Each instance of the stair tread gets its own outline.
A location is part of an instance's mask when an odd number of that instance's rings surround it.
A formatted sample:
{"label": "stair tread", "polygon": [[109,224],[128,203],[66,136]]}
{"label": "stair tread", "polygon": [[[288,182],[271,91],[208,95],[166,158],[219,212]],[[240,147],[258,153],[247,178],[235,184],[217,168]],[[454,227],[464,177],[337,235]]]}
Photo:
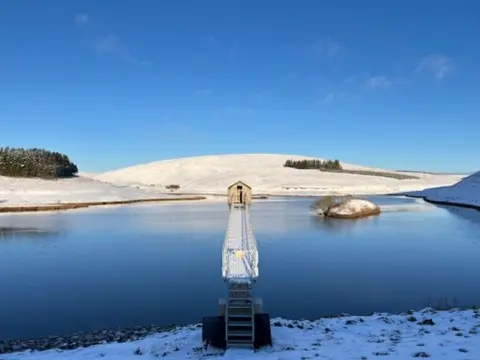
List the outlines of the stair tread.
{"label": "stair tread", "polygon": [[230,336],[236,336],[249,337],[249,338],[253,337],[253,331],[241,331],[237,330],[231,331],[233,330],[228,330],[227,335],[228,333],[228,338],[230,338]]}
{"label": "stair tread", "polygon": [[253,348],[253,344],[250,340],[249,342],[228,342],[227,344],[227,348],[236,347],[242,347],[249,348]]}
{"label": "stair tread", "polygon": [[228,321],[228,326],[245,327],[253,327],[253,322],[247,321],[244,322],[240,321]]}

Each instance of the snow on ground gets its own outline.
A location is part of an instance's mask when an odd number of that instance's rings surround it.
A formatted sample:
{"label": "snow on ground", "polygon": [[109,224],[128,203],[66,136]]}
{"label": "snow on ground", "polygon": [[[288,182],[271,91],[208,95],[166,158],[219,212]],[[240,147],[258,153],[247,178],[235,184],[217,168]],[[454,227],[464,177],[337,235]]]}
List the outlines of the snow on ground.
{"label": "snow on ground", "polygon": [[[161,161],[122,169],[101,174],[83,173],[77,178],[57,180],[25,179],[0,177],[0,206],[14,206],[52,204],[74,202],[117,201],[169,196],[165,191],[165,185],[176,184],[181,186],[179,193],[190,194],[225,194],[227,187],[236,181],[243,180],[252,186],[255,194],[292,195],[350,194],[354,195],[395,193],[422,190],[428,188],[451,185],[463,178],[461,175],[439,175],[415,173],[421,179],[411,180],[399,180],[385,177],[323,172],[316,170],[301,170],[282,167],[287,159],[302,160],[310,157],[291,155],[250,154],[246,155],[226,155],[194,157]],[[389,172],[386,170],[341,163],[346,170],[363,170]]]}
{"label": "snow on ground", "polygon": [[170,333],[161,333],[133,342],[106,344],[72,350],[51,350],[43,352],[28,352],[0,355],[0,360],[76,360],[99,359],[132,360],[162,358],[169,360],[206,359],[218,358],[227,360],[234,359],[283,360],[318,359],[340,360],[357,359],[374,359],[384,356],[388,359],[393,360],[428,357],[432,359],[480,359],[480,315],[478,310],[454,310],[437,312],[427,308],[421,311],[400,315],[393,315],[381,313],[363,317],[352,316],[337,318],[326,318],[315,321],[292,321],[280,319],[272,319],[273,347],[266,347],[254,353],[247,350],[229,350],[224,354],[219,350],[211,349],[203,350],[201,346],[201,328],[194,326],[180,328]]}
{"label": "snow on ground", "polygon": [[[265,193],[273,195],[312,195],[328,193],[351,194],[381,194],[404,191],[420,190],[431,187],[450,185],[464,177],[460,175],[440,175],[417,173],[403,173],[421,177],[417,180],[399,180],[385,177],[327,172],[321,172],[317,170],[301,170],[282,167],[287,159],[300,160],[314,158],[305,156],[291,155],[257,154],[247,154],[245,155],[227,155],[192,157],[160,161],[111,171],[94,176],[96,180],[119,184],[153,184],[160,185],[179,184],[181,193],[213,193],[224,194],[227,187],[236,181],[241,180],[251,185],[255,194]],[[350,164],[341,162],[342,167],[347,170],[363,170],[389,172],[393,171]]]}
{"label": "snow on ground", "polygon": [[480,171],[479,171],[463,179],[454,185],[427,189],[422,191],[410,192],[406,195],[425,197],[427,200],[469,205],[480,206]]}
{"label": "snow on ground", "polygon": [[128,186],[118,186],[83,177],[55,180],[32,179],[4,177],[0,176],[0,206],[14,206],[69,203],[103,201],[117,201],[148,198],[161,198],[169,196],[160,192],[164,189],[146,188],[137,189],[139,188]]}

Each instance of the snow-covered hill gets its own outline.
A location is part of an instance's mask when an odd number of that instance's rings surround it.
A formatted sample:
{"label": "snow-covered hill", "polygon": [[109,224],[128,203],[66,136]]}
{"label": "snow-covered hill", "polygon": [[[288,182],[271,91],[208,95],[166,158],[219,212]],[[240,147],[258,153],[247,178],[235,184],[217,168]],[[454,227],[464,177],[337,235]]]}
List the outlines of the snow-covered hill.
{"label": "snow-covered hill", "polygon": [[[256,193],[283,194],[314,194],[330,192],[361,194],[388,193],[402,191],[420,190],[430,187],[450,185],[461,179],[462,175],[410,174],[420,177],[414,180],[400,180],[386,177],[327,172],[323,172],[316,170],[301,170],[290,168],[285,168],[283,165],[287,159],[300,160],[314,158],[297,155],[261,154],[236,154],[183,158],[160,161],[129,167],[100,174],[95,176],[97,180],[119,184],[149,184],[162,185],[177,184],[181,186],[180,192],[199,193],[224,193],[229,185],[238,180],[242,180],[251,185]],[[342,167],[347,170],[358,170],[384,172],[394,172],[394,171],[356,165],[341,162]]]}
{"label": "snow-covered hill", "polygon": [[463,179],[454,185],[427,189],[422,191],[411,192],[407,195],[424,197],[428,200],[440,202],[446,202],[456,204],[463,204],[467,205],[480,206],[480,171],[479,171]]}

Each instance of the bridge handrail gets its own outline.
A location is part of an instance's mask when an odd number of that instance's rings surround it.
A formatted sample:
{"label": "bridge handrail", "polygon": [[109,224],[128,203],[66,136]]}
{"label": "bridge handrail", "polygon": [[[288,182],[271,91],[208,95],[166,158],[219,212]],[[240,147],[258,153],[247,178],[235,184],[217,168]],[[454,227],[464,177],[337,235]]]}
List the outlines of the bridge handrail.
{"label": "bridge handrail", "polygon": [[237,249],[243,251],[245,260],[247,263],[251,273],[248,280],[251,281],[258,277],[258,251],[256,241],[250,221],[249,205],[239,208],[231,207],[229,216],[227,232],[226,233],[222,249],[222,275],[225,280],[230,280],[235,281],[235,279],[229,277],[230,256],[235,256],[231,251],[230,244],[233,228],[232,219],[239,214],[234,214],[233,212],[241,211],[241,226],[242,228],[240,232],[242,249]]}

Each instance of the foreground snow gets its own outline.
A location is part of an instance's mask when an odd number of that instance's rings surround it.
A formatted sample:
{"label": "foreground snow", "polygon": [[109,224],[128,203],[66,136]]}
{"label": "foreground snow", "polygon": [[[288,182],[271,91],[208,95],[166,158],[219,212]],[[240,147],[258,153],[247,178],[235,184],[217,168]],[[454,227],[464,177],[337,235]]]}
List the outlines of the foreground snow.
{"label": "foreground snow", "polygon": [[463,179],[457,183],[451,186],[447,186],[427,189],[422,191],[410,192],[406,195],[424,197],[428,200],[440,202],[445,202],[455,204],[463,204],[467,205],[480,206],[480,171],[479,171]]}
{"label": "foreground snow", "polygon": [[127,186],[118,186],[82,177],[68,179],[54,180],[30,179],[4,177],[0,176],[0,206],[19,206],[48,204],[71,203],[103,201],[119,201],[148,198],[160,198],[167,197],[170,195],[162,193],[160,189],[146,189]]}
{"label": "foreground snow", "polygon": [[[436,175],[420,173],[409,174],[421,178],[413,180],[399,180],[385,177],[323,172],[316,170],[301,170],[282,167],[287,159],[300,160],[313,158],[304,156],[292,155],[257,154],[247,154],[245,155],[225,155],[193,157],[161,161],[130,167],[95,175],[95,179],[116,184],[143,185],[158,185],[179,184],[181,193],[211,193],[224,194],[227,187],[236,181],[241,180],[252,186],[255,194],[263,193],[274,195],[312,195],[329,193],[348,194],[380,194],[420,190],[431,187],[451,185],[463,177],[459,175]],[[361,166],[341,162],[342,167],[347,170],[363,170],[385,172],[395,172],[382,169]]]}
{"label": "foreground snow", "polygon": [[480,359],[480,316],[477,310],[457,310],[438,312],[428,309],[420,311],[402,315],[378,314],[365,317],[347,317],[324,319],[312,322],[306,321],[291,321],[279,319],[272,319],[273,348],[268,347],[254,353],[246,350],[230,350],[226,353],[213,349],[203,350],[201,346],[201,329],[195,326],[180,328],[170,333],[160,333],[141,340],[124,343],[114,343],[63,351],[55,350],[0,355],[1,360],[80,360],[105,358],[122,360],[151,359],[159,357],[172,360],[205,359],[219,357],[226,359],[242,359],[289,360],[321,358],[333,360],[362,359],[373,359],[379,356],[387,356],[387,359],[407,359],[417,357],[429,357],[433,359]]}

